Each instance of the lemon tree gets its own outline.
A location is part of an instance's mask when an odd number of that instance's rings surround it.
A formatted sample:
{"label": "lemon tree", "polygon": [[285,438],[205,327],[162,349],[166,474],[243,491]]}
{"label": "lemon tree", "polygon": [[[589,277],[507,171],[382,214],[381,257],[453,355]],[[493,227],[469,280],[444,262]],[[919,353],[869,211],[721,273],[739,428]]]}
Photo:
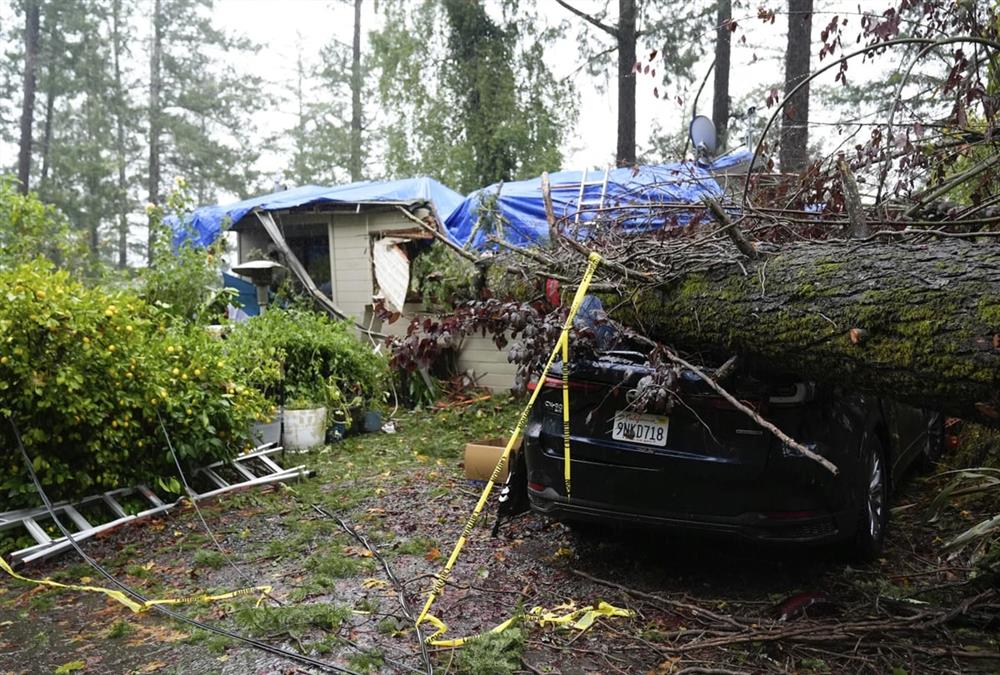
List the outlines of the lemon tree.
{"label": "lemon tree", "polygon": [[[41,481],[54,498],[76,496],[177,475],[159,421],[163,422],[182,460],[195,465],[230,456],[248,446],[249,425],[267,414],[269,406],[257,390],[246,385],[225,354],[221,343],[197,325],[174,320],[163,309],[143,301],[134,291],[87,287],[41,259],[0,272],[0,414],[15,419]],[[0,509],[33,502],[34,489],[27,476],[6,419],[0,422]]]}

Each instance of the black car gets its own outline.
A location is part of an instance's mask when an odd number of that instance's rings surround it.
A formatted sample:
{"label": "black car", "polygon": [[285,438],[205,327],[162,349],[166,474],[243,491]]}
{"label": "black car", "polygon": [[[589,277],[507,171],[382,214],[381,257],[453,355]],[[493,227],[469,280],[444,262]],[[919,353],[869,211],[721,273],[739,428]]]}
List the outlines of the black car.
{"label": "black car", "polygon": [[884,540],[889,514],[888,499],[896,479],[918,458],[935,459],[944,437],[941,416],[865,394],[778,377],[762,378],[744,372],[727,380],[725,388],[791,437],[832,461],[841,472],[836,476],[783,443],[721,397],[692,372],[682,370],[679,380],[680,397],[667,415],[640,414],[630,410],[629,393],[651,370],[641,352],[617,351],[570,365],[571,492],[568,499],[564,485],[562,371],[557,363],[547,379],[534,385],[542,387],[525,429],[523,458],[531,509],[560,519],[687,529],[779,542],[845,542],[859,559],[876,556]]}

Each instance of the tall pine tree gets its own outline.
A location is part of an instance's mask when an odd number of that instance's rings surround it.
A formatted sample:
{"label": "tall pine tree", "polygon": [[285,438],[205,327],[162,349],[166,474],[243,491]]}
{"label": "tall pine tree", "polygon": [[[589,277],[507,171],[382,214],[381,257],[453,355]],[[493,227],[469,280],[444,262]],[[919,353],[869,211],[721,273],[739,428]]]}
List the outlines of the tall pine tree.
{"label": "tall pine tree", "polygon": [[495,181],[518,179],[561,167],[560,145],[575,117],[571,85],[556,80],[544,60],[544,49],[557,34],[543,24],[530,2],[508,2],[499,6],[480,1],[426,0],[416,3],[393,0],[383,3],[384,28],[372,35],[373,60],[378,76],[378,98],[386,119],[379,133],[385,144],[385,164],[389,175],[402,176],[424,173],[432,175],[464,193]]}

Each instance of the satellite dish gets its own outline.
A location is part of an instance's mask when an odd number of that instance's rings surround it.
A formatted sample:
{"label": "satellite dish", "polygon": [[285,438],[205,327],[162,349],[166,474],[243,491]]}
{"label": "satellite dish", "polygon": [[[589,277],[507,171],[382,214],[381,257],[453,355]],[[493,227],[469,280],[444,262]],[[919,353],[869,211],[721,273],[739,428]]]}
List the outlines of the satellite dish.
{"label": "satellite dish", "polygon": [[717,148],[717,135],[716,128],[713,121],[709,117],[700,115],[693,118],[689,127],[689,135],[696,152],[698,159],[715,155]]}

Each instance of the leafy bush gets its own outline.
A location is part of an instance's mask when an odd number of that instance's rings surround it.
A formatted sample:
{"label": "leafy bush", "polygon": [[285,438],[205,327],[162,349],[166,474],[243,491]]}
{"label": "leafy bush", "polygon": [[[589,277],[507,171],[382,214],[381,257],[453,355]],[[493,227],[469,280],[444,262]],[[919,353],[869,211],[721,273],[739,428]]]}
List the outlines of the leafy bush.
{"label": "leafy bush", "polygon": [[[200,464],[227,457],[246,446],[248,426],[265,412],[266,403],[259,393],[239,382],[236,371],[223,354],[222,343],[200,328],[176,321],[130,291],[86,287],[40,259],[0,273],[0,414],[14,418],[41,481],[54,498],[74,496],[177,476],[158,419],[159,413],[183,462]],[[8,422],[0,419],[0,498],[11,505],[32,502],[33,488],[23,466]]]}
{"label": "leafy bush", "polygon": [[148,303],[156,305],[175,318],[199,324],[215,322],[215,317],[224,311],[227,291],[222,288],[221,257],[226,247],[225,237],[221,236],[211,245],[206,247],[192,245],[189,238],[174,250],[172,238],[173,232],[166,222],[168,218],[185,219],[194,207],[183,180],[178,178],[173,191],[168,196],[164,207],[150,206],[147,210],[151,226],[156,233],[151,266],[142,271],[142,296]]}
{"label": "leafy bush", "polygon": [[72,231],[65,216],[55,208],[40,201],[33,192],[25,196],[16,191],[16,180],[11,177],[0,176],[0,269],[9,269],[37,256],[45,256],[54,262],[66,265],[85,259],[86,246],[82,237]]}
{"label": "leafy bush", "polygon": [[428,310],[449,310],[459,303],[477,299],[478,294],[479,272],[473,263],[460,256],[443,244],[435,242],[414,257],[412,264],[410,290],[421,295],[421,299]]}
{"label": "leafy bush", "polygon": [[307,402],[323,404],[356,398],[366,402],[380,401],[388,372],[385,360],[355,336],[353,326],[348,322],[335,321],[324,315],[300,308],[287,309],[271,308],[263,314],[233,328],[226,342],[226,350],[243,378],[266,391],[272,398],[283,385],[286,403]]}

